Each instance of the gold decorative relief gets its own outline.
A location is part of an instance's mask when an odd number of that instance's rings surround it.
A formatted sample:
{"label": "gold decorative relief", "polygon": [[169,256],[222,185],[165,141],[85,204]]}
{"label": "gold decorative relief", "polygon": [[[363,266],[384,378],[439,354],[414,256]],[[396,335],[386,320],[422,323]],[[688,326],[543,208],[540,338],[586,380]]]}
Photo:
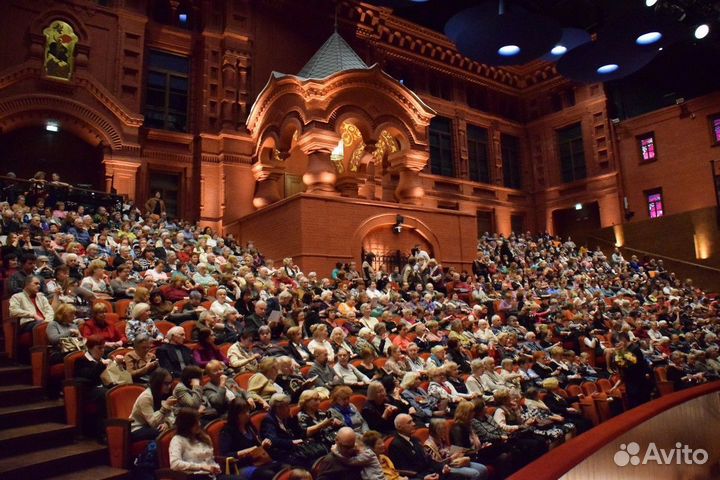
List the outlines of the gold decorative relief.
{"label": "gold decorative relief", "polygon": [[46,76],[63,80],[70,80],[72,76],[74,68],[74,49],[77,43],[78,38],[71,26],[64,21],[56,20],[42,32],[45,36],[46,40],[44,60],[44,70]]}

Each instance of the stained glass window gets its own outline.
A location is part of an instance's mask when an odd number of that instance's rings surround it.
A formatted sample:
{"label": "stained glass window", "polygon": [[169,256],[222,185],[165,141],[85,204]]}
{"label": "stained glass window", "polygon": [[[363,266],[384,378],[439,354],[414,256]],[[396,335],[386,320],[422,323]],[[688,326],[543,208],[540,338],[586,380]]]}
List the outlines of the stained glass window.
{"label": "stained glass window", "polygon": [[654,142],[654,134],[649,134],[644,136],[640,137],[640,145],[641,151],[642,161],[651,161],[656,160],[656,150]]}
{"label": "stained glass window", "polygon": [[663,205],[662,192],[656,189],[655,191],[647,193],[648,210],[650,218],[658,218],[664,216],[664,209]]}

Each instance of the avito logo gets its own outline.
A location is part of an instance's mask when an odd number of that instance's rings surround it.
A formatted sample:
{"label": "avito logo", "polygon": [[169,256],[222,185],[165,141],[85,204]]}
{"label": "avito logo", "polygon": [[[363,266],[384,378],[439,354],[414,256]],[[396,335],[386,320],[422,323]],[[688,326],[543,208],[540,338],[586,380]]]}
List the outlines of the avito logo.
{"label": "avito logo", "polygon": [[707,451],[703,449],[694,449],[679,442],[675,444],[675,448],[667,449],[658,448],[654,441],[649,444],[641,456],[641,446],[635,442],[631,442],[627,444],[621,444],[619,449],[614,455],[613,459],[617,466],[623,467],[630,465],[634,466],[652,463],[660,465],[668,465],[672,464],[685,465],[704,465],[708,460],[709,456]]}

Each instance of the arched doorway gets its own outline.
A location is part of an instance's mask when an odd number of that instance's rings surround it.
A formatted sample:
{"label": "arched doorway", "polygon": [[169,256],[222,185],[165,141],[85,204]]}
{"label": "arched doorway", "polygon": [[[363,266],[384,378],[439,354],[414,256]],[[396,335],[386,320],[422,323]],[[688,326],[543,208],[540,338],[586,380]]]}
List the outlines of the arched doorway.
{"label": "arched doorway", "polygon": [[55,132],[48,130],[44,127],[35,126],[15,129],[0,136],[0,175],[12,171],[20,178],[30,178],[38,171],[43,170],[49,175],[54,172],[59,173],[64,182],[96,190],[105,190],[105,170],[103,164],[103,150],[101,145],[92,145],[71,133],[61,129]]}
{"label": "arched doorway", "polygon": [[381,269],[387,272],[391,272],[394,267],[402,267],[407,261],[412,249],[419,245],[421,249],[429,253],[432,258],[434,255],[432,245],[413,228],[404,227],[399,233],[391,225],[384,225],[371,230],[364,238],[362,242],[362,259],[366,253],[372,253],[375,255],[373,267],[377,270]]}

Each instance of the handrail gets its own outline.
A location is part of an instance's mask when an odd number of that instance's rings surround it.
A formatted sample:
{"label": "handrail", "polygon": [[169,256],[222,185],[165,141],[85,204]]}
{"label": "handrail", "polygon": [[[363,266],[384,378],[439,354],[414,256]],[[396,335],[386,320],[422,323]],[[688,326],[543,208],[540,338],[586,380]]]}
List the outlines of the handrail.
{"label": "handrail", "polygon": [[[82,191],[92,193],[107,195],[112,195],[105,191],[89,189],[80,187],[70,184],[64,183],[58,184],[54,184],[51,182],[46,180],[48,186],[58,188],[64,188],[71,189],[75,191]],[[0,175],[0,181],[4,182],[6,185],[10,183],[29,184],[33,182],[33,179],[25,179],[3,175]]]}
{"label": "handrail", "polygon": [[720,391],[720,381],[715,381],[710,383],[673,393],[634,408],[599,425],[559,446],[510,476],[507,480],[531,480],[558,479],[568,472],[573,468],[623,434],[656,416],[683,403],[708,394]]}
{"label": "handrail", "polygon": [[[720,269],[675,258],[630,247],[622,246],[621,248],[633,252],[652,257],[655,257],[693,267],[709,270],[716,273],[720,273]],[[611,245],[615,246],[615,244],[611,241],[590,235],[588,235],[587,238]]]}

